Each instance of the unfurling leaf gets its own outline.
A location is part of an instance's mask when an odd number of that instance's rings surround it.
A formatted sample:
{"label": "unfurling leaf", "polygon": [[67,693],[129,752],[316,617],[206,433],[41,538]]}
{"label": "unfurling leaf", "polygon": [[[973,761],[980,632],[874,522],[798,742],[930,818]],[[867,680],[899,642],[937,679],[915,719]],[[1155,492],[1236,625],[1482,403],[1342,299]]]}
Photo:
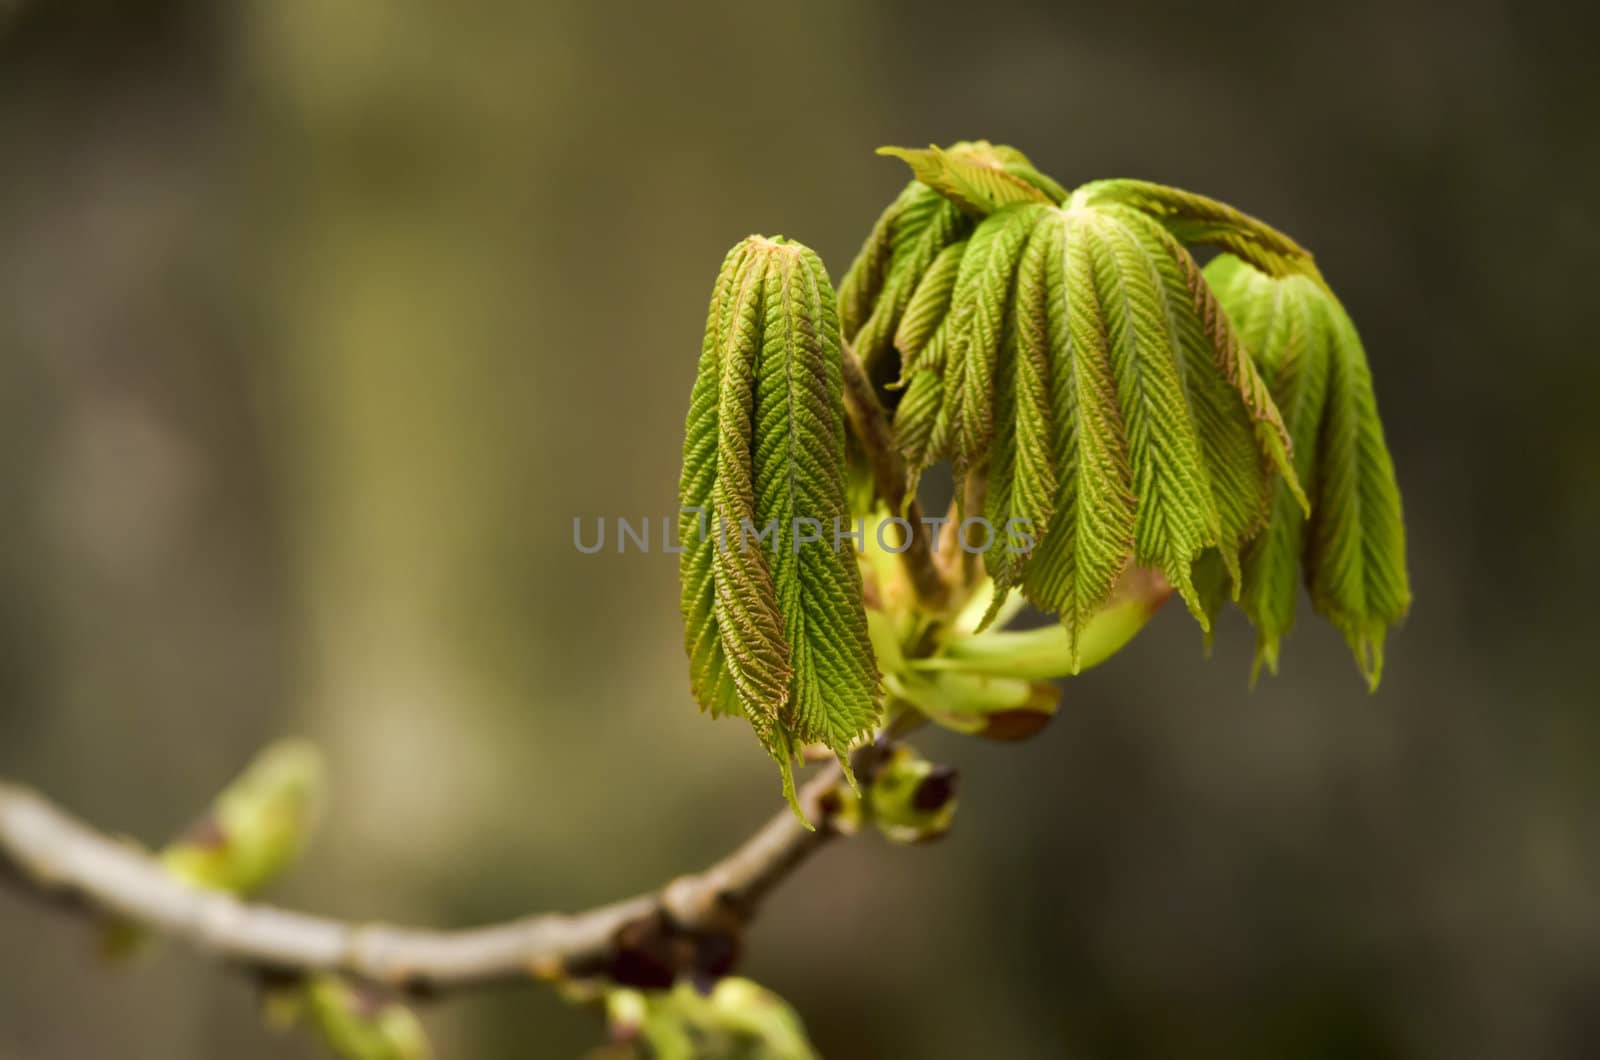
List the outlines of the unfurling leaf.
{"label": "unfurling leaf", "polygon": [[975,186],[966,193],[953,192],[970,206],[970,211],[919,179],[908,185],[880,217],[839,286],[841,329],[880,390],[901,375],[901,359],[914,357],[931,335],[931,328],[901,330],[903,317],[910,315],[913,296],[926,300],[936,293],[920,289],[924,278],[942,256],[946,279],[953,282],[961,251],[952,258],[943,252],[967,238],[977,217],[994,207],[983,207],[981,186],[994,185],[994,200],[1060,202],[1067,194],[1056,182],[1039,172],[1021,152],[1006,146],[979,141],[955,143],[948,148],[901,152],[893,148],[883,149],[907,159],[917,176],[950,174],[941,186],[949,187],[957,178]]}
{"label": "unfurling leaf", "polygon": [[1404,616],[1410,604],[1400,495],[1383,433],[1364,349],[1347,313],[1319,278],[1297,275],[1273,278],[1240,258],[1222,254],[1204,271],[1270,388],[1292,437],[1297,474],[1312,500],[1309,522],[1298,505],[1278,489],[1266,528],[1244,553],[1240,604],[1258,631],[1257,664],[1276,671],[1280,640],[1293,626],[1299,576],[1302,571],[1315,608],[1343,633],[1371,687],[1380,680],[1386,631]]}
{"label": "unfurling leaf", "polygon": [[680,498],[682,604],[694,697],[711,714],[742,714],[782,769],[784,789],[797,814],[791,763],[804,744],[823,743],[844,761],[852,744],[873,729],[879,714],[878,677],[863,610],[861,576],[850,541],[844,490],[844,433],[839,326],[832,287],[816,254],[798,243],[752,236],[730,251],[715,288],[687,424]]}
{"label": "unfurling leaf", "polygon": [[[1273,474],[1282,474],[1291,497],[1302,497],[1290,458],[1290,440],[1269,393],[1197,264],[1170,228],[1189,217],[1210,217],[1287,259],[1299,248],[1230,208],[1158,186],[1107,181],[1072,194],[1065,208],[1025,201],[996,208],[967,237],[941,322],[928,326],[942,298],[919,299],[914,333],[927,336],[922,349],[907,352],[905,394],[895,414],[896,435],[913,477],[939,459],[985,474],[985,515],[993,531],[985,562],[996,586],[990,619],[1013,587],[1063,620],[1074,661],[1078,633],[1105,603],[1130,563],[1157,569],[1179,591],[1204,628],[1209,620],[1190,574],[1195,559],[1214,546],[1237,584],[1238,550],[1266,522]],[[933,292],[942,292],[948,262],[924,275]]]}

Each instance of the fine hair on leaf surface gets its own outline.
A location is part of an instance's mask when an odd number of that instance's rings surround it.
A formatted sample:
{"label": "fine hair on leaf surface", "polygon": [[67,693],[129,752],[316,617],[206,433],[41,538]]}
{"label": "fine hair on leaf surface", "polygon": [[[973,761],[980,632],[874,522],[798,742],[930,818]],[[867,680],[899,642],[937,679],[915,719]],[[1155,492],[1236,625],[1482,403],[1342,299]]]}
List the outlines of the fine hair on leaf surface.
{"label": "fine hair on leaf surface", "polygon": [[[844,490],[844,428],[839,325],[833,290],[820,260],[807,247],[785,240],[750,237],[728,254],[715,285],[687,423],[680,490],[682,606],[693,696],[710,713],[744,715],[782,769],[785,794],[796,808],[791,763],[805,743],[823,743],[844,761],[852,744],[872,731],[879,717],[878,675],[867,632],[859,567],[852,549],[836,546],[835,527],[848,520]],[[802,539],[801,524],[816,527],[817,539]]]}

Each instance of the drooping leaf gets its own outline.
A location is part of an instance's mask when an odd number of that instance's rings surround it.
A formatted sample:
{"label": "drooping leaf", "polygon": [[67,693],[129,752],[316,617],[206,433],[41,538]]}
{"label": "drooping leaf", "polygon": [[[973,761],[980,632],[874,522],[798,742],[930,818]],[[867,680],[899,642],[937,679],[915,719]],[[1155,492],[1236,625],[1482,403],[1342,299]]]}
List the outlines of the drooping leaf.
{"label": "drooping leaf", "polygon": [[794,802],[791,761],[802,744],[820,742],[842,757],[878,720],[878,679],[863,612],[861,578],[854,555],[834,534],[849,522],[844,493],[844,431],[839,327],[833,292],[819,258],[807,248],[785,240],[750,237],[728,255],[714,292],[687,425],[680,493],[680,569],[691,687],[700,706],[714,714],[741,713],[782,768],[786,795]]}
{"label": "drooping leaf", "polygon": [[1272,277],[1236,257],[1223,254],[1205,272],[1270,387],[1294,441],[1296,466],[1312,500],[1309,524],[1299,506],[1278,492],[1267,528],[1245,553],[1241,605],[1258,630],[1257,664],[1276,670],[1280,640],[1293,626],[1297,570],[1302,570],[1316,609],[1343,632],[1372,688],[1381,677],[1384,635],[1407,612],[1410,601],[1400,497],[1379,417],[1364,349],[1345,310],[1320,280],[1304,276]]}
{"label": "drooping leaf", "polygon": [[1112,206],[1103,211],[1127,225],[1140,238],[1161,273],[1163,305],[1173,346],[1180,351],[1184,383],[1220,525],[1218,549],[1236,591],[1239,583],[1238,555],[1241,545],[1260,530],[1266,519],[1276,471],[1291,498],[1304,505],[1305,498],[1289,457],[1291,441],[1274,401],[1195,260],[1175,238],[1147,215],[1129,208]]}
{"label": "drooping leaf", "polygon": [[1229,252],[1273,275],[1318,274],[1311,254],[1286,235],[1271,226],[1224,203],[1182,189],[1146,181],[1121,178],[1090,182],[1074,190],[1069,205],[1080,206],[1126,205],[1157,220],[1185,245],[1210,245]]}
{"label": "drooping leaf", "polygon": [[[1303,498],[1290,456],[1290,438],[1269,392],[1196,262],[1170,227],[1204,216],[1287,258],[1297,246],[1220,203],[1138,182],[1104,182],[1073,193],[1064,208],[1028,202],[995,208],[966,240],[943,319],[930,333],[923,313],[912,330],[923,344],[907,362],[906,388],[894,425],[911,474],[949,458],[959,476],[982,469],[992,541],[984,562],[996,584],[989,619],[1017,584],[1034,603],[1060,615],[1075,649],[1076,632],[1104,605],[1119,575],[1133,562],[1160,570],[1206,629],[1209,615],[1190,570],[1205,551],[1215,548],[1238,591],[1240,549],[1267,521],[1274,477],[1282,477],[1292,498]],[[948,262],[927,274],[930,307],[942,300]],[[1015,520],[1032,529],[1022,540],[1001,531]]]}
{"label": "drooping leaf", "polygon": [[907,374],[915,369],[918,355],[924,350],[946,316],[967,244],[964,239],[942,249],[918,282],[901,318],[893,339],[894,347],[901,352],[903,362],[902,373]]}
{"label": "drooping leaf", "polygon": [[[1325,344],[1319,339],[1311,301],[1306,297],[1316,286],[1305,279],[1277,281],[1229,256],[1206,274],[1215,280],[1219,301],[1236,309],[1232,315],[1245,348],[1257,352],[1257,362],[1291,431],[1297,476],[1306,492],[1314,496],[1317,488],[1316,443],[1325,401],[1328,366]],[[1252,681],[1263,662],[1276,673],[1280,639],[1293,627],[1307,514],[1283,486],[1275,486],[1271,514],[1265,530],[1250,544],[1243,558],[1243,581],[1240,605],[1257,627],[1258,641]]]}
{"label": "drooping leaf", "polygon": [[817,255],[792,243],[770,256],[766,277],[766,313],[755,417],[755,487],[758,526],[776,521],[781,531],[807,519],[816,520],[822,540],[804,544],[797,533],[787,547],[778,547],[769,560],[793,660],[792,696],[781,722],[805,742],[821,742],[844,758],[852,742],[872,729],[877,717],[878,677],[863,610],[861,576],[853,551],[839,545],[835,533],[849,517],[844,501],[841,474],[844,438],[839,329],[831,284]]}
{"label": "drooping leaf", "polygon": [[981,223],[971,239],[952,292],[945,380],[946,409],[950,409],[949,452],[959,475],[984,460],[993,432],[993,407],[996,366],[1003,342],[1014,277],[1029,235],[1037,222],[1053,208],[1030,203],[998,211]]}
{"label": "drooping leaf", "polygon": [[[727,254],[714,291],[696,381],[691,394],[680,483],[680,578],[692,691],[698,703],[713,715],[742,714],[753,703],[752,725],[769,732],[788,687],[788,662],[771,582],[743,606],[754,611],[759,623],[729,629],[727,639],[737,649],[743,639],[755,642],[759,650],[739,657],[739,665],[761,676],[757,661],[767,666],[766,695],[740,690],[725,642],[719,595],[726,595],[734,577],[725,558],[729,512],[724,508],[726,487],[718,488],[723,457],[723,383],[733,361],[752,362],[756,354],[763,320],[761,305],[765,259],[748,239]],[[734,436],[728,459],[738,461],[737,444],[741,436],[747,451],[751,417],[748,408],[731,416],[726,429]],[[748,367],[743,389],[748,397],[752,392]],[[752,516],[751,503],[744,504],[746,516]],[[748,483],[751,476],[747,467],[742,477]]]}
{"label": "drooping leaf", "polygon": [[952,458],[960,471],[984,457],[993,427],[994,369],[1000,355],[1012,282],[1033,223],[1050,207],[1028,204],[1002,210],[984,220],[966,243],[948,301],[948,309],[932,336],[909,364],[905,395],[896,411],[897,437],[913,477],[940,458]]}
{"label": "drooping leaf", "polygon": [[1190,578],[1189,565],[1204,548],[1219,541],[1221,525],[1205,466],[1199,426],[1193,416],[1184,380],[1181,352],[1172,341],[1157,263],[1132,231],[1115,219],[1093,210],[1084,212],[1075,228],[1088,244],[1092,278],[1104,318],[1104,331],[1127,440],[1136,506],[1133,560],[1161,571],[1205,625]]}
{"label": "drooping leaf", "polygon": [[995,583],[991,601],[979,625],[986,626],[998,616],[1053,513],[1058,482],[1053,453],[1055,415],[1051,392],[1052,379],[1050,313],[1061,292],[1052,292],[1048,276],[1051,259],[1059,257],[1060,224],[1040,224],[1033,229],[1018,265],[1007,330],[994,375],[994,443],[988,461],[985,515],[994,533],[1006,534],[1006,540],[985,552],[985,567]]}
{"label": "drooping leaf", "polygon": [[1411,597],[1405,561],[1405,538],[1400,495],[1379,416],[1365,352],[1355,328],[1341,305],[1330,296],[1322,306],[1331,346],[1325,412],[1319,435],[1319,484],[1316,509],[1311,524],[1311,595],[1314,604],[1345,636],[1372,688],[1381,680],[1384,641],[1389,626],[1401,620],[1409,609]]}
{"label": "drooping leaf", "polygon": [[1130,451],[1105,324],[1106,314],[1095,278],[1093,239],[1083,218],[1063,213],[1047,230],[1043,305],[1026,311],[1033,314],[1044,311],[1047,338],[1055,359],[1050,400],[1054,425],[1048,462],[1057,477],[1054,499],[1033,530],[1042,540],[1026,573],[1025,594],[1039,607],[1058,614],[1068,633],[1073,668],[1078,665],[1078,635],[1108,597],[1134,552],[1136,507]]}
{"label": "drooping leaf", "polygon": [[[895,417],[896,442],[905,458],[911,480],[908,484],[907,497],[914,495],[917,479],[922,470],[938,460],[934,452],[934,432],[944,405],[944,360],[942,354],[937,358],[927,358],[913,375],[896,410]],[[937,335],[934,341],[942,348]]]}

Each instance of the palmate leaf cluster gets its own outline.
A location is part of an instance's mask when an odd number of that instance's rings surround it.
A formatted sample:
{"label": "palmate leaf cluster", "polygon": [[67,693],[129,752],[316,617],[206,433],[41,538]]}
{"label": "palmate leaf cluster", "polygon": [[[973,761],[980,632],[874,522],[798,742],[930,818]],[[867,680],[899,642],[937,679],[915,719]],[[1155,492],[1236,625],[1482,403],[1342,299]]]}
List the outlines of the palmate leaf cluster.
{"label": "palmate leaf cluster", "polygon": [[[1138,180],[1098,180],[1067,193],[1014,149],[982,143],[919,151],[884,149],[909,163],[916,179],[885,212],[841,284],[847,336],[871,357],[895,411],[895,431],[913,476],[940,459],[981,480],[990,527],[1020,519],[1032,549],[993,541],[985,557],[1002,599],[1015,586],[1040,608],[1059,615],[1073,642],[1130,564],[1157,568],[1176,586],[1205,629],[1230,588],[1261,631],[1261,658],[1275,664],[1278,640],[1292,619],[1296,570],[1302,558],[1315,605],[1344,631],[1370,680],[1377,676],[1384,633],[1409,605],[1398,497],[1359,339],[1306,251],[1282,232],[1221,202],[1175,188]],[[1251,303],[1280,290],[1316,303],[1315,319],[1331,321],[1312,344],[1319,366],[1339,365],[1331,424],[1320,404],[1296,398],[1292,421],[1274,399],[1297,377],[1265,348],[1269,340],[1239,324]],[[1336,469],[1308,524],[1309,493],[1299,480]],[[1267,286],[1232,285],[1223,299],[1215,283],[1227,268]],[[1200,244],[1226,252],[1205,272],[1188,249]],[[1313,530],[1300,550],[1300,527]]]}
{"label": "palmate leaf cluster", "polygon": [[993,528],[1019,522],[1036,546],[1030,550],[989,547],[986,562],[1000,592],[1019,586],[1032,602],[1060,617],[1073,636],[1103,604],[1129,563],[1155,567],[1173,583],[1205,626],[1210,622],[1189,574],[1196,557],[1214,547],[1237,576],[1239,548],[1266,520],[1274,471],[1298,493],[1286,431],[1262,381],[1192,256],[1167,227],[1206,223],[1234,243],[1264,246],[1283,264],[1310,270],[1309,256],[1285,237],[1219,203],[1143,182],[1119,181],[1086,185],[1060,204],[1020,199],[987,210],[966,242],[951,244],[915,287],[895,330],[905,392],[896,412],[897,435],[912,472],[949,458],[959,474],[981,473],[986,486],[985,515]]}
{"label": "palmate leaf cluster", "polygon": [[[1217,200],[1142,180],[1102,180],[1068,191],[1013,148],[976,141],[922,150],[882,149],[910,165],[914,179],[884,211],[834,294],[816,254],[793,242],[752,237],[730,252],[716,286],[689,415],[681,486],[683,607],[695,698],[714,714],[743,714],[782,767],[791,798],[790,762],[803,743],[823,743],[840,756],[879,722],[879,677],[853,554],[823,545],[768,550],[723,547],[717,527],[762,527],[775,517],[788,535],[791,518],[848,519],[841,358],[859,357],[911,479],[944,460],[990,529],[983,563],[994,584],[983,625],[1008,610],[1013,592],[1061,620],[1075,671],[1081,634],[1137,567],[1159,571],[1206,630],[1230,594],[1259,629],[1258,659],[1274,667],[1303,576],[1317,609],[1343,632],[1372,684],[1381,670],[1383,637],[1409,606],[1399,497],[1360,340],[1306,250],[1274,228]],[[913,657],[891,689],[928,680]],[[1190,248],[1206,245],[1223,252],[1203,270]]]}

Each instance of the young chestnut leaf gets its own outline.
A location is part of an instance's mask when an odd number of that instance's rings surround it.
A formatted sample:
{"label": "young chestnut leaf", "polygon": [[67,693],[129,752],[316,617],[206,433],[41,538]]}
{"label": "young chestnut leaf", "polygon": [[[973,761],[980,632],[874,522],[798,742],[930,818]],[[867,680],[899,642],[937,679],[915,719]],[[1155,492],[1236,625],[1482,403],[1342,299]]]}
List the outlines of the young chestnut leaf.
{"label": "young chestnut leaf", "polygon": [[[894,418],[897,436],[912,476],[941,458],[951,460],[959,475],[982,468],[985,478],[985,515],[992,527],[1025,526],[1031,548],[1000,547],[999,534],[986,553],[986,567],[996,583],[995,607],[1017,586],[1039,607],[1061,615],[1076,660],[1076,634],[1104,604],[1130,562],[1159,569],[1206,628],[1210,620],[1190,575],[1195,558],[1215,546],[1237,584],[1239,548],[1266,522],[1272,475],[1282,474],[1292,497],[1302,497],[1289,458],[1289,438],[1273,401],[1193,258],[1163,222],[1130,202],[1161,203],[1154,195],[1122,201],[1102,187],[1102,194],[1072,193],[1065,208],[1026,202],[1000,207],[980,221],[966,243],[942,320],[907,364],[906,391]],[[930,268],[922,281],[940,291],[943,269]],[[1258,237],[1287,254],[1290,241]],[[1222,220],[1244,216],[1214,203]]]}
{"label": "young chestnut leaf", "polygon": [[947,310],[934,340],[911,361],[912,378],[920,376],[930,384],[926,391],[920,389],[910,409],[897,411],[896,421],[903,453],[908,456],[913,477],[939,457],[951,457],[959,475],[982,460],[993,432],[994,374],[1002,343],[1006,300],[1021,253],[1033,225],[1051,207],[1030,202],[999,211],[981,223],[967,244],[951,287]]}
{"label": "young chestnut leaf", "polygon": [[[906,158],[919,178],[925,174],[934,185],[914,179],[883,212],[839,285],[839,302],[842,333],[866,366],[869,376],[880,388],[900,376],[902,359],[916,356],[932,329],[900,333],[901,322],[926,275],[943,252],[967,238],[977,217],[993,210],[1001,197],[1016,201],[1061,202],[1067,194],[1060,185],[1037,170],[1020,150],[979,140],[919,151],[888,148],[880,150]],[[959,256],[944,264],[952,281]],[[979,188],[992,184],[998,189],[988,199]],[[946,197],[937,187],[948,189],[956,198]],[[959,191],[958,181],[970,190]]]}
{"label": "young chestnut leaf", "polygon": [[791,763],[806,743],[823,743],[845,763],[851,745],[872,730],[879,717],[878,675],[863,610],[861,577],[854,553],[834,532],[847,526],[840,337],[834,295],[821,262],[810,249],[784,239],[751,236],[729,252],[715,287],[687,422],[680,496],[682,606],[693,694],[704,710],[745,716],[782,770],[784,792],[798,815]]}
{"label": "young chestnut leaf", "polygon": [[1347,313],[1321,280],[1298,274],[1275,278],[1235,256],[1224,253],[1204,270],[1270,387],[1293,439],[1297,473],[1313,501],[1309,518],[1279,489],[1266,528],[1243,555],[1243,588],[1238,601],[1258,631],[1255,671],[1263,664],[1276,673],[1281,638],[1293,627],[1299,576],[1302,570],[1315,608],[1343,633],[1372,690],[1381,678],[1384,635],[1407,612],[1411,598],[1406,567],[1401,500],[1377,408],[1365,352]]}

